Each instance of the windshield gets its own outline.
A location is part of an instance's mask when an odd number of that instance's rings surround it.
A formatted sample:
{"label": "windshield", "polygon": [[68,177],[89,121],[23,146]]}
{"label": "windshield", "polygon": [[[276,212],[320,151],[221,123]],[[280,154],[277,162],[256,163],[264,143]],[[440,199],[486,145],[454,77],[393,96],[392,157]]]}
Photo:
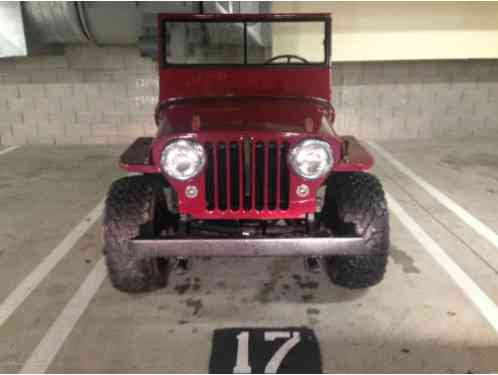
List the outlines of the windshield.
{"label": "windshield", "polygon": [[323,64],[327,62],[328,41],[325,21],[270,21],[254,22],[242,21],[230,22],[205,20],[203,21],[165,21],[163,25],[164,60],[166,64],[182,65],[231,64]]}

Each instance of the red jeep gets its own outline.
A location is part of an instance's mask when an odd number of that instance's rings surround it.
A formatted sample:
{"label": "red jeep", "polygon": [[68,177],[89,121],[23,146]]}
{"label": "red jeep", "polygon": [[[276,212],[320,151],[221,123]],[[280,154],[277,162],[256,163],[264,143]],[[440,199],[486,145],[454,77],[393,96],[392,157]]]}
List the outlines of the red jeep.
{"label": "red jeep", "polygon": [[389,245],[388,212],[383,190],[377,178],[364,172],[373,166],[373,159],[354,137],[337,135],[333,128],[335,114],[331,103],[331,22],[329,14],[252,14],[210,15],[164,14],[159,16],[158,52],[160,93],[155,118],[158,129],[155,138],[138,138],[120,158],[120,167],[137,175],[123,178],[113,182],[107,197],[104,221],[105,252],[110,279],[116,288],[129,292],[139,292],[165,286],[173,258],[179,268],[185,268],[189,257],[222,256],[302,256],[313,271],[323,264],[333,283],[350,288],[365,288],[377,283],[384,277]]}

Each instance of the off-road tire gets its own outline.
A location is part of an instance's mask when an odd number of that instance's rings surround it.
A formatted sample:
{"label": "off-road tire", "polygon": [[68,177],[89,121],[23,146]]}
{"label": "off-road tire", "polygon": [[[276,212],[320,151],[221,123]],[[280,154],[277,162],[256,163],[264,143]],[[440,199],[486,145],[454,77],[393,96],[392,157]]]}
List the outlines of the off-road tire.
{"label": "off-road tire", "polygon": [[115,288],[125,292],[134,293],[154,290],[166,286],[169,273],[168,260],[164,258],[139,258],[129,246],[129,240],[140,235],[145,231],[150,232],[154,226],[154,221],[156,206],[163,197],[160,180],[155,176],[144,175],[127,177],[117,180],[112,184],[105,203],[104,220],[104,251],[107,267],[111,282]]}
{"label": "off-road tire", "polygon": [[330,279],[334,284],[351,289],[367,288],[377,284],[382,280],[385,273],[388,258],[389,244],[389,225],[388,210],[384,192],[380,182],[375,176],[361,172],[353,173],[335,173],[328,178],[325,202],[320,217],[324,224],[337,234],[341,236],[363,236],[368,253],[364,255],[348,256],[330,256],[324,257],[324,265]]}

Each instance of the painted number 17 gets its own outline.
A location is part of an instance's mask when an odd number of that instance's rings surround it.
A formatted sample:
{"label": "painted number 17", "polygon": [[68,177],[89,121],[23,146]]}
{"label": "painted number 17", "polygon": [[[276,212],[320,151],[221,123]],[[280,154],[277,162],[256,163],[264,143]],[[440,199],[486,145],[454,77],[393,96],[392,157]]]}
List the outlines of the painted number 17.
{"label": "painted number 17", "polygon": [[[277,339],[286,339],[276,352],[273,355],[265,367],[264,373],[277,373],[281,363],[291,349],[299,343],[301,339],[299,332],[292,332],[280,331],[270,331],[264,333],[264,337],[265,341],[273,341]],[[237,352],[236,363],[233,369],[233,373],[248,374],[252,372],[249,362],[249,331],[243,331],[237,335]]]}

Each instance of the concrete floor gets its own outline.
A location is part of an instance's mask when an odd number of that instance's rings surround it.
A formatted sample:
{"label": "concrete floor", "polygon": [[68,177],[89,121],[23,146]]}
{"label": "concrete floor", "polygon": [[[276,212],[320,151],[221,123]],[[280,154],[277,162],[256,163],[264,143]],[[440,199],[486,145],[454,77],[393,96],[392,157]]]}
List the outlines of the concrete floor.
{"label": "concrete floor", "polygon": [[[169,288],[148,294],[130,295],[117,292],[106,279],[66,339],[48,368],[48,372],[207,371],[213,329],[227,327],[265,327],[308,326],[314,329],[319,339],[324,372],[393,371],[477,372],[498,370],[498,334],[472,302],[391,212],[391,255],[385,281],[365,292],[351,291],[332,286],[323,274],[313,276],[304,272],[301,259],[285,258],[261,259],[216,259],[195,261],[193,270],[185,276],[171,275]],[[1,302],[101,200],[112,180],[123,174],[114,161],[122,148],[102,146],[59,147],[25,146],[0,157],[0,283]],[[498,138],[437,141],[383,142],[381,146],[496,232],[498,228]],[[18,372],[102,255],[99,221],[77,243],[0,328],[0,371]],[[378,157],[374,173],[380,177],[387,191],[478,285],[497,304],[498,294],[496,248],[385,160]]]}

